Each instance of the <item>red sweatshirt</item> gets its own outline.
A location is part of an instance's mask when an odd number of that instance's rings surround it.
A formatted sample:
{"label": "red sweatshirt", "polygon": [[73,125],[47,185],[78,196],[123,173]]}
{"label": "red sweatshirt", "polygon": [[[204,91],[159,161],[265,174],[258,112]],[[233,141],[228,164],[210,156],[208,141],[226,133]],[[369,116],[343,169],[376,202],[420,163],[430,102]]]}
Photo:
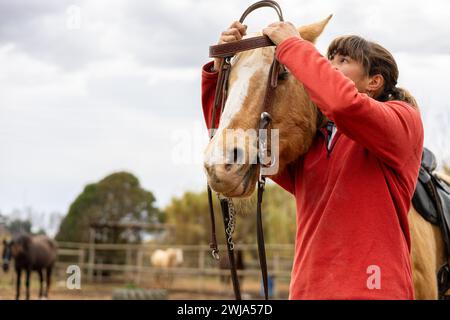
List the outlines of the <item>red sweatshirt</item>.
{"label": "red sweatshirt", "polygon": [[[410,253],[410,235],[407,216],[418,176],[423,146],[424,133],[419,111],[401,101],[380,102],[358,92],[353,82],[330,64],[310,42],[296,38],[290,38],[277,47],[277,57],[304,86],[311,98],[325,115],[336,124],[337,132],[328,151],[327,146],[327,129],[318,130],[310,150],[285,169],[274,181],[295,196],[297,208],[297,233],[295,241],[295,253],[290,286],[290,299],[414,299]],[[211,63],[203,67],[202,86],[202,98],[205,120],[210,124],[217,74],[209,72]]]}

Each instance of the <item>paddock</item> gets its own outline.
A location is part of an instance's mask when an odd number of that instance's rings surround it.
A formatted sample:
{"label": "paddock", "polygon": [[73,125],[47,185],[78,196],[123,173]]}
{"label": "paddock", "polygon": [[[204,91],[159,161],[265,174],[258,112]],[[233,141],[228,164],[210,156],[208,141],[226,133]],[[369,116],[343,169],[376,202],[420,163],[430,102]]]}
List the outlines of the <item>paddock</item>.
{"label": "paddock", "polygon": [[[149,292],[162,290],[167,293],[163,298],[192,300],[203,299],[233,299],[233,292],[231,283],[225,284],[220,281],[220,275],[229,275],[229,271],[220,269],[219,263],[212,258],[209,245],[197,246],[167,246],[147,244],[138,245],[122,244],[60,243],[58,245],[58,256],[49,296],[49,300],[110,300],[119,291],[143,290]],[[286,299],[288,295],[293,249],[293,245],[266,245],[268,259],[269,275],[273,281],[272,299]],[[260,283],[261,275],[258,262],[256,245],[239,245],[238,248],[243,251],[246,269],[237,271],[244,279],[242,289],[244,299],[260,299]],[[169,248],[177,248],[183,251],[183,263],[178,266],[164,270],[151,266],[151,255],[157,250],[164,250]],[[14,293],[15,273],[9,272],[0,276],[0,299],[14,299]],[[80,289],[71,289],[66,282],[72,274],[67,272],[69,266],[77,266],[81,272]],[[38,287],[38,279],[37,274],[33,273],[31,279],[31,299],[37,299]],[[226,247],[219,247],[221,255],[226,254]],[[162,274],[166,276],[161,279],[156,276]],[[104,262],[104,257],[108,257],[108,263]]]}

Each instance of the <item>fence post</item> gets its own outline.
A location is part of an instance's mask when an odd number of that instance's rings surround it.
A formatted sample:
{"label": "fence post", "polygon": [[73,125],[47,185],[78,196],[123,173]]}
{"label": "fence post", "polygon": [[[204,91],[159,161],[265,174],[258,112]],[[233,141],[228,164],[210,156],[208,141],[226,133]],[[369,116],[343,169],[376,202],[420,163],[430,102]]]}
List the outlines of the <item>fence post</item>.
{"label": "fence post", "polygon": [[205,251],[203,248],[203,246],[200,246],[199,257],[198,264],[199,262],[198,269],[199,267],[198,285],[198,289],[199,293],[203,293],[204,289],[205,281],[204,282],[205,272]]}
{"label": "fence post", "polygon": [[132,257],[131,250],[129,245],[127,245],[125,251],[126,249],[126,258],[125,275],[126,281],[132,281],[132,272],[130,269],[132,262],[131,263]]}
{"label": "fence post", "polygon": [[277,299],[279,298],[279,289],[277,284],[276,281],[278,277],[277,277],[280,271],[281,271],[280,264],[280,255],[278,250],[275,250],[274,257],[274,275],[272,279],[273,291],[274,298]]}
{"label": "fence post", "polygon": [[80,269],[84,263],[84,250],[83,248],[79,248],[78,251],[78,262]]}
{"label": "fence post", "polygon": [[95,257],[95,229],[91,228],[90,231],[89,253],[88,270],[88,278],[91,283],[93,280],[94,273]]}
{"label": "fence post", "polygon": [[136,272],[135,281],[137,285],[140,285],[141,281],[141,274],[143,270],[143,258],[144,252],[140,246],[137,252],[137,268]]}

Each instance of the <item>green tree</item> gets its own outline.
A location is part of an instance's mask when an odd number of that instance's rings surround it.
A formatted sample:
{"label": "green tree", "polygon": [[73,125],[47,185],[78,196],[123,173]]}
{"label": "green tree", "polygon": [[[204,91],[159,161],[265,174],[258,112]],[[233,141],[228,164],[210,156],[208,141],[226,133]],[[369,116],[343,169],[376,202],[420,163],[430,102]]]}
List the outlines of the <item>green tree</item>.
{"label": "green tree", "polygon": [[[175,244],[208,244],[210,241],[211,224],[206,190],[205,192],[198,193],[188,192],[179,198],[173,198],[170,204],[166,207],[164,211],[167,217],[168,223],[175,226],[173,235],[168,241]],[[271,184],[266,187],[263,203],[263,220],[266,243],[291,244],[295,241],[296,225],[296,219],[295,202],[292,196],[279,187]],[[236,227],[234,237],[235,243],[242,243],[251,244],[256,242],[256,194],[250,198],[245,200],[234,199],[236,211]],[[213,197],[216,222],[216,233],[220,244],[225,244],[224,228],[219,203],[216,196]]]}
{"label": "green tree", "polygon": [[[126,172],[119,172],[108,176],[99,182],[87,185],[82,192],[71,205],[68,213],[62,221],[59,228],[56,238],[59,241],[76,242],[89,242],[89,227],[91,223],[115,222],[160,222],[164,219],[162,213],[154,206],[155,198],[151,192],[143,189],[140,185],[139,180],[131,174]],[[105,242],[116,243],[128,242],[123,231],[117,230],[111,230],[106,236]],[[137,230],[133,232],[138,243],[141,239],[140,232]]]}
{"label": "green tree", "polygon": [[277,185],[268,185],[267,189],[264,195],[263,202],[263,210],[265,227],[264,231],[269,243],[284,244],[294,244],[297,229],[296,226],[296,204],[293,196]]}
{"label": "green tree", "polygon": [[[169,235],[168,242],[176,244],[184,244],[188,245],[195,244],[205,244],[209,243],[209,218],[207,196],[206,192],[197,193],[187,192],[179,198],[172,198],[172,200],[168,207],[164,210],[167,218],[167,223],[174,226]],[[218,206],[216,206],[216,213],[218,209]]]}
{"label": "green tree", "polygon": [[30,220],[27,220],[15,219],[7,223],[6,227],[12,235],[13,234],[17,234],[24,233],[31,234],[31,232],[32,224]]}

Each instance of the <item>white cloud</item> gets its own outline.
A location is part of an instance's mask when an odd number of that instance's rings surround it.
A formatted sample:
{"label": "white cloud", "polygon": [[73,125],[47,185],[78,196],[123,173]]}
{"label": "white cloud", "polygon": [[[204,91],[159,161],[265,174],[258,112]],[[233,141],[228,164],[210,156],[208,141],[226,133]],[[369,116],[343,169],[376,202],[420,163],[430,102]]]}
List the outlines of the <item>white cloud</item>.
{"label": "white cloud", "polygon": [[[144,186],[154,192],[160,205],[166,205],[173,195],[179,195],[187,189],[201,190],[205,185],[201,164],[179,165],[172,163],[174,130],[195,131],[193,122],[202,127],[202,115],[200,103],[200,66],[207,61],[208,46],[216,42],[221,31],[238,18],[245,7],[254,1],[212,1],[208,0],[136,1],[115,0],[81,1],[0,1],[0,208],[3,212],[30,205],[39,211],[64,212],[86,184],[95,181],[116,170],[128,170],[136,174]],[[449,147],[450,107],[447,101],[447,78],[450,71],[450,22],[446,16],[450,8],[447,0],[435,0],[432,5],[424,6],[422,1],[395,1],[379,0],[369,3],[353,0],[338,1],[280,0],[286,19],[299,25],[320,20],[333,13],[334,17],[317,44],[322,53],[334,37],[349,33],[360,34],[387,47],[397,59],[401,73],[400,84],[411,90],[421,104],[426,132],[426,142],[441,158],[450,161]],[[270,9],[264,9],[250,16],[247,22],[251,31],[257,31],[277,17]],[[71,30],[66,27],[68,5],[79,5],[82,15],[80,29]]]}

